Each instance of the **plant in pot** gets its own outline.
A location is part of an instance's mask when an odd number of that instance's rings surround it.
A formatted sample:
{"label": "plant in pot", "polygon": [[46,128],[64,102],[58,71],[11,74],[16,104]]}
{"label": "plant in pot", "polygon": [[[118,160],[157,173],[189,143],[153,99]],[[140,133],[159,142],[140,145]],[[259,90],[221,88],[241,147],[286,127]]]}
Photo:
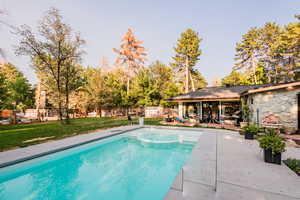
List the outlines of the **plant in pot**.
{"label": "plant in pot", "polygon": [[242,99],[242,117],[243,121],[241,122],[240,123],[240,127],[242,128],[248,125],[250,118],[250,109],[248,105],[246,104],[246,100],[244,99]]}
{"label": "plant in pot", "polygon": [[259,137],[258,140],[260,144],[260,146],[264,151],[264,161],[268,163],[281,164],[281,153],[285,151],[285,147],[286,145],[284,141],[277,135],[276,134],[274,130],[272,129],[273,130],[268,130],[266,131],[266,135]]}
{"label": "plant in pot", "polygon": [[248,125],[244,127],[243,128],[245,134],[243,135],[245,135],[245,139],[254,139],[254,137],[260,129],[255,125],[252,124]]}

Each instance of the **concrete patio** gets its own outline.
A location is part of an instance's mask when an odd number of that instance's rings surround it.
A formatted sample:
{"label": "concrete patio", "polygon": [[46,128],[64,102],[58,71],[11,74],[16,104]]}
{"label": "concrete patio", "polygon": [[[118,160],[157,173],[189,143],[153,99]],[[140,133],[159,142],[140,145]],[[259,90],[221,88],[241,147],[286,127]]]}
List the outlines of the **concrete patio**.
{"label": "concrete patio", "polygon": [[[191,158],[182,169],[165,199],[170,200],[197,200],[207,200],[211,199],[220,200],[289,200],[300,199],[300,178],[284,164],[280,165],[268,164],[264,162],[262,152],[258,145],[257,141],[253,140],[246,140],[235,132],[222,130],[201,129],[202,134],[197,145],[193,150]],[[289,157],[300,158],[300,149],[293,148],[289,148],[283,155],[283,159]]]}

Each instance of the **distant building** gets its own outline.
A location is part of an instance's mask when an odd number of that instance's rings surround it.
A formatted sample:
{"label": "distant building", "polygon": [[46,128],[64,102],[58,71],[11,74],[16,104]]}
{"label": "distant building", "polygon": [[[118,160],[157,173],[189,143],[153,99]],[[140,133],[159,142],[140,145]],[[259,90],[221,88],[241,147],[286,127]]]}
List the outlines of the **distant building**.
{"label": "distant building", "polygon": [[214,87],[219,86],[221,86],[221,79],[216,77],[217,78],[213,78],[212,83],[213,88]]}

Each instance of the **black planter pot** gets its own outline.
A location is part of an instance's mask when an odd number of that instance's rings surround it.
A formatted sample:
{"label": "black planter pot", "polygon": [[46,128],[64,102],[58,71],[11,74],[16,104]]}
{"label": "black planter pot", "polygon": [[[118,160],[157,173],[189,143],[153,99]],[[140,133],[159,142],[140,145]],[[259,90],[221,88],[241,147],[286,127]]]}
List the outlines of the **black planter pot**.
{"label": "black planter pot", "polygon": [[281,165],[281,153],[272,154],[272,150],[270,149],[264,149],[264,161],[268,163],[271,163]]}
{"label": "black planter pot", "polygon": [[254,138],[254,134],[255,133],[251,132],[246,131],[245,134],[245,139],[248,139],[253,140]]}

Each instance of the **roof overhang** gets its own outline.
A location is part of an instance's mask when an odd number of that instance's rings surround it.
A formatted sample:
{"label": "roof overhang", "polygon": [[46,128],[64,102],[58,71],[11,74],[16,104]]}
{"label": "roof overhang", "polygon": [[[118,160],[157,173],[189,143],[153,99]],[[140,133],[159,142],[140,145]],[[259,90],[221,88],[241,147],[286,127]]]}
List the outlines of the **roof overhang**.
{"label": "roof overhang", "polygon": [[300,85],[300,81],[298,82],[289,83],[285,84],[282,84],[274,86],[265,87],[251,90],[249,90],[246,92],[241,94],[241,96],[243,96],[256,93],[271,91],[275,90],[282,89],[286,88],[292,90],[296,87],[299,87]]}
{"label": "roof overhang", "polygon": [[238,97],[234,97],[232,98],[200,98],[184,99],[168,99],[165,101],[170,102],[196,102],[211,101],[240,101],[240,98]]}

